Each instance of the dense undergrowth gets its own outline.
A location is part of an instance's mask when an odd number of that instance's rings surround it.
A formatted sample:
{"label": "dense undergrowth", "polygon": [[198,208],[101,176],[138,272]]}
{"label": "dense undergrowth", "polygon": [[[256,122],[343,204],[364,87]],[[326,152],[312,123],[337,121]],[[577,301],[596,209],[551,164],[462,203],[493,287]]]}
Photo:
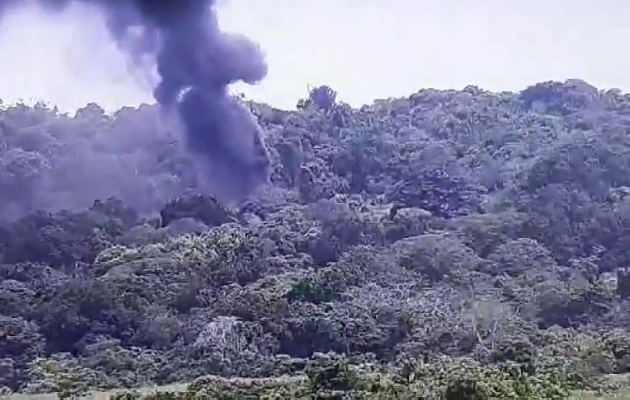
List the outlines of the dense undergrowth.
{"label": "dense undergrowth", "polygon": [[[519,93],[490,93],[471,86],[461,91],[422,90],[406,98],[383,100],[357,110],[336,102],[332,91],[319,87],[299,104],[299,111],[280,111],[262,104],[247,103],[261,123],[273,162],[273,186],[261,190],[238,207],[225,207],[209,197],[195,195],[196,181],[184,153],[160,125],[156,108],[123,109],[109,118],[94,104],[69,117],[40,105],[9,107],[0,114],[0,198],[5,222],[0,231],[0,384],[5,391],[78,393],[95,388],[127,388],[195,380],[188,393],[169,396],[185,398],[204,393],[212,398],[338,398],[517,399],[564,398],[575,389],[605,389],[602,377],[630,372],[630,272],[626,271],[630,257],[630,96],[616,91],[600,91],[581,81],[539,83]],[[222,381],[220,377],[277,378],[247,381]]]}

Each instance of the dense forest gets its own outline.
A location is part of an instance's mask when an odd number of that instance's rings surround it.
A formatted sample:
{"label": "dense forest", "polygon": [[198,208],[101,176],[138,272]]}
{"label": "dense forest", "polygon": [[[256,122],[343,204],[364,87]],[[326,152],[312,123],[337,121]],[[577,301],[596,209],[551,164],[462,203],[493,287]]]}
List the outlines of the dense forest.
{"label": "dense forest", "polygon": [[[520,92],[492,93],[470,85],[462,90],[421,90],[407,97],[381,100],[357,109],[336,100],[335,91],[325,86],[313,88],[292,112],[241,99],[260,124],[271,163],[271,182],[237,204],[225,204],[201,189],[189,156],[155,105],[122,109],[110,116],[94,103],[69,116],[42,104],[6,106],[0,113],[0,382],[3,392],[60,392],[71,395],[95,388],[127,388],[195,381],[191,388],[213,398],[291,398],[562,399],[575,390],[610,390],[630,369],[630,219],[630,97],[616,90],[602,91],[580,80],[536,83]],[[269,378],[238,384],[222,378]]]}

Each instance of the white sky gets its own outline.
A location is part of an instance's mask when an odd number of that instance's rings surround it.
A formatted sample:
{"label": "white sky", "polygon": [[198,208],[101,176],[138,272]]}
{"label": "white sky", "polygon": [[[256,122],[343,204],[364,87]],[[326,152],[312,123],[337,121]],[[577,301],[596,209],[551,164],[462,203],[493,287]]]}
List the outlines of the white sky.
{"label": "white sky", "polygon": [[[267,55],[270,73],[261,85],[242,89],[248,96],[283,108],[293,108],[299,98],[306,94],[308,84],[327,84],[337,90],[341,99],[355,105],[370,102],[374,99],[410,94],[423,87],[461,88],[471,83],[490,90],[520,90],[533,83],[551,79],[581,78],[601,88],[617,87],[630,92],[630,25],[626,22],[630,11],[630,2],[618,0],[555,0],[547,2],[526,0],[266,0],[222,0],[219,16],[224,29],[245,34],[260,43]],[[48,17],[30,8],[11,14],[0,27],[0,98],[9,103],[19,100],[44,100],[70,111],[94,100],[109,111],[151,100],[149,85],[140,85],[138,79],[129,75],[124,59],[109,41],[104,27],[95,15],[78,17],[82,10],[70,10],[60,17]]]}

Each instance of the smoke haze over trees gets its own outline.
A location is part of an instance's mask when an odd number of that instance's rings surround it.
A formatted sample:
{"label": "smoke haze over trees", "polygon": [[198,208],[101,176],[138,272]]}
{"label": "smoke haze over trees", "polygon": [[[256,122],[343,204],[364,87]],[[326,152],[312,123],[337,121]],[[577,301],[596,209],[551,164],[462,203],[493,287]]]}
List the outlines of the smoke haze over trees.
{"label": "smoke haze over trees", "polygon": [[[154,96],[166,118],[175,114],[184,134],[181,141],[196,167],[199,186],[226,202],[239,201],[257,187],[269,181],[269,159],[257,123],[248,110],[228,95],[228,85],[239,81],[255,83],[263,79],[267,72],[267,65],[259,46],[242,36],[220,32],[213,0],[167,0],[163,1],[139,0],[120,2],[93,0],[78,1],[36,0],[40,5],[52,13],[71,4],[78,4],[87,8],[91,7],[103,14],[112,38],[133,64],[147,74],[152,73],[142,62],[148,58],[154,62],[159,79],[154,91]],[[20,3],[6,3],[0,12],[8,13]],[[31,159],[28,165],[39,165],[37,159]]]}

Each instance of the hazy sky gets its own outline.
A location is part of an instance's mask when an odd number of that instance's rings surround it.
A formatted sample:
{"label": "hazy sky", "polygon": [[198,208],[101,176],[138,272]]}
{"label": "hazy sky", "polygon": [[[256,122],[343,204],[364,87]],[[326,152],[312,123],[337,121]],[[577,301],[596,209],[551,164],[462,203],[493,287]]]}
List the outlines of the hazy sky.
{"label": "hazy sky", "polygon": [[[530,0],[305,0],[223,0],[219,16],[225,30],[243,33],[260,43],[267,55],[270,73],[262,84],[242,89],[248,96],[278,106],[292,108],[307,91],[307,85],[327,84],[337,90],[341,99],[355,105],[370,102],[374,99],[409,94],[423,87],[461,88],[471,83],[490,90],[520,90],[533,83],[551,79],[581,78],[601,88],[617,87],[630,92],[630,25],[626,22],[630,11],[630,2],[609,0],[556,0],[549,2],[534,2]],[[70,111],[93,100],[108,110],[151,100],[149,83],[131,75],[123,57],[109,41],[106,30],[99,18],[79,9],[70,10],[60,17],[48,17],[32,8],[13,13],[0,28],[0,97],[6,102],[44,100]]]}

